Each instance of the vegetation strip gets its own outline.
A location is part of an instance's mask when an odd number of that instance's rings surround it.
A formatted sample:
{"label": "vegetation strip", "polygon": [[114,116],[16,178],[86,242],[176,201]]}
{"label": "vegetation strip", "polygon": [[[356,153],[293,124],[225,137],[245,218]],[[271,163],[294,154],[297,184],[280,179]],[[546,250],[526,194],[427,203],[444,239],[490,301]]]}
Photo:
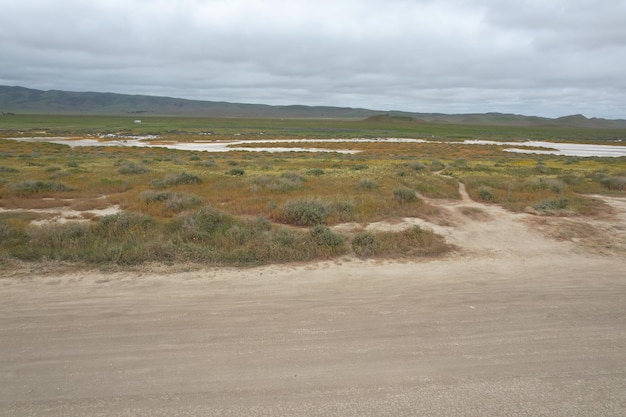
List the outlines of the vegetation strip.
{"label": "vegetation strip", "polygon": [[[434,199],[460,200],[459,183],[463,183],[472,199],[487,204],[498,204],[510,210],[545,216],[596,216],[607,208],[589,194],[624,196],[626,189],[626,158],[590,158],[502,153],[502,145],[488,144],[481,146],[453,143],[463,128],[453,126],[436,142],[370,140],[353,144],[358,154],[284,152],[271,154],[232,151],[218,154],[157,148],[75,147],[43,142],[19,142],[0,140],[0,261],[50,259],[99,264],[115,263],[125,265],[149,261],[178,262],[192,261],[220,265],[244,265],[324,259],[351,254],[364,257],[410,257],[443,254],[451,248],[427,230],[367,233],[338,233],[331,227],[344,223],[365,224],[403,218],[421,218],[435,224],[447,224],[446,213],[428,202]],[[262,125],[271,130],[293,133],[302,125],[301,135],[310,134],[314,122],[178,119],[167,119],[180,133],[161,127],[145,131],[151,120],[126,132],[115,130],[113,134],[152,134],[182,141],[194,140],[199,123],[216,124],[213,136],[222,136],[238,127],[252,137],[252,126]],[[385,130],[396,135],[399,128],[396,122],[317,122],[319,136],[338,136],[349,123],[374,137]],[[564,134],[563,130],[483,128],[485,138],[509,140],[533,136],[537,140],[552,139]],[[75,134],[99,130],[104,120],[122,123],[119,119],[68,119],[80,122],[81,126],[38,130],[43,135]],[[39,210],[63,206],[82,215],[63,224],[55,224],[52,213]],[[120,213],[103,217],[98,210],[119,206]],[[3,130],[3,136],[36,133],[26,130]],[[606,138],[620,133],[604,131],[593,134]],[[419,128],[413,125],[403,132],[414,136]],[[425,126],[423,132],[435,129],[444,134],[442,126]],[[463,132],[474,132],[475,126]]]}

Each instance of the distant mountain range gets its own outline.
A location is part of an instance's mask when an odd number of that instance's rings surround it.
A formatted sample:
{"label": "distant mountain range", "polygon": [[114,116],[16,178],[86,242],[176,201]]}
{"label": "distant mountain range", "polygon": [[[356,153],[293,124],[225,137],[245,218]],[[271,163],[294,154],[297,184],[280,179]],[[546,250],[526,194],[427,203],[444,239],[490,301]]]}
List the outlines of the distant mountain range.
{"label": "distant mountain range", "polygon": [[341,119],[354,118],[378,120],[388,119],[400,121],[479,125],[523,126],[552,126],[594,128],[626,128],[626,120],[611,120],[599,118],[588,118],[582,115],[574,115],[554,119],[541,117],[499,113],[465,114],[416,113],[397,111],[381,111],[359,108],[296,105],[280,106],[192,100],[164,97],[91,92],[74,92],[51,90],[47,91],[11,86],[0,86],[0,114],[4,115],[28,113],[35,114],[134,115],[157,115],[258,118],[330,118]]}

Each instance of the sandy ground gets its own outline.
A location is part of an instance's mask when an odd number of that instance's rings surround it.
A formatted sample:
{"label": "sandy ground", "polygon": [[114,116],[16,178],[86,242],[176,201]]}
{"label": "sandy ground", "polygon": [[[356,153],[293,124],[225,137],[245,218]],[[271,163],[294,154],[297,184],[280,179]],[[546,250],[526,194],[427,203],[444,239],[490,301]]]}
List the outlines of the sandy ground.
{"label": "sandy ground", "polygon": [[[549,218],[509,213],[498,207],[474,203],[463,192],[464,200],[438,202],[446,221],[425,222],[415,219],[366,226],[371,229],[420,225],[434,229],[460,248],[447,258],[414,262],[363,261],[348,258],[314,264],[241,269],[160,270],[158,266],[127,272],[85,271],[40,271],[35,266],[0,272],[0,416],[547,416],[626,416],[626,198],[605,199],[614,212],[601,219]],[[364,226],[342,225],[345,230]]]}

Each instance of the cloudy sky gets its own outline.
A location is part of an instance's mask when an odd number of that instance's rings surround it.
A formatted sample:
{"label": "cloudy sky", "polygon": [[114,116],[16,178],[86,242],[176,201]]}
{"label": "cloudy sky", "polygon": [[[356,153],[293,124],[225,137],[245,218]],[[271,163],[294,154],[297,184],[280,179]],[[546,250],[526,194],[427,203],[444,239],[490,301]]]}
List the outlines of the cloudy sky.
{"label": "cloudy sky", "polygon": [[0,85],[17,85],[32,88],[158,95],[195,99],[253,103],[327,105],[424,112],[462,113],[494,111],[553,117],[581,113],[589,117],[626,118],[626,0],[159,0],[2,0],[0,7]]}

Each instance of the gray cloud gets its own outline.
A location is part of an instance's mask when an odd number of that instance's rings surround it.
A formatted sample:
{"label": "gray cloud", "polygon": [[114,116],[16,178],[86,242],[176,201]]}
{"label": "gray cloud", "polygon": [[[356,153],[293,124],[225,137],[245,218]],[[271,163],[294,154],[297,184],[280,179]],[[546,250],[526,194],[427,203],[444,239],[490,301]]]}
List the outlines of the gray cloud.
{"label": "gray cloud", "polygon": [[626,61],[626,0],[529,0],[512,3],[493,0],[296,0],[289,2],[274,0],[108,0],[4,1],[0,18],[0,84],[19,85],[35,88],[167,95],[197,99],[284,104],[317,104],[446,113],[498,111],[549,116],[583,113],[589,116],[626,118],[626,81],[622,74]]}

